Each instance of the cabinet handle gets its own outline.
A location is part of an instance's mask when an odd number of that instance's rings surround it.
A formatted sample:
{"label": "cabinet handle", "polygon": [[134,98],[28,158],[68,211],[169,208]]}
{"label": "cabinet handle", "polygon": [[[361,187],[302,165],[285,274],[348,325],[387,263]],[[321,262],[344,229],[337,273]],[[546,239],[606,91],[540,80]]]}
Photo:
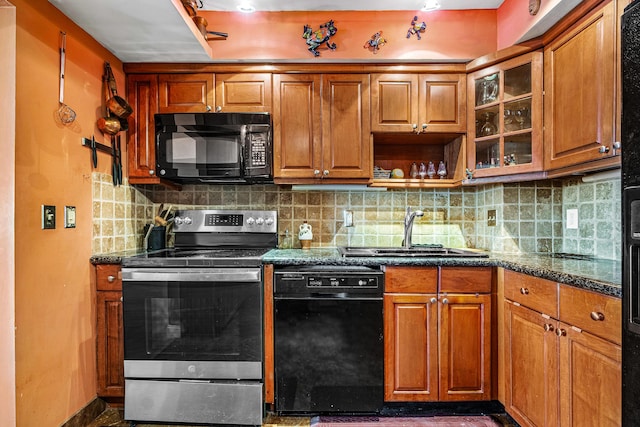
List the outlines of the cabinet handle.
{"label": "cabinet handle", "polygon": [[607,146],[600,146],[598,150],[600,152],[598,153],[604,154],[609,152],[610,150],[611,149]]}
{"label": "cabinet handle", "polygon": [[529,293],[529,289],[527,288],[521,288],[520,291],[521,294],[524,295],[528,295]]}
{"label": "cabinet handle", "polygon": [[447,298],[444,298],[442,301],[443,304],[448,304],[449,302]]}
{"label": "cabinet handle", "polygon": [[597,321],[604,321],[605,317],[603,313],[593,311],[595,312],[591,312],[590,316],[592,320]]}
{"label": "cabinet handle", "polygon": [[554,330],[554,326],[551,324],[545,324],[544,326],[544,330],[547,332],[549,332]]}
{"label": "cabinet handle", "polygon": [[433,304],[437,303],[437,298],[433,297],[430,299],[431,304],[432,303]]}
{"label": "cabinet handle", "polygon": [[120,298],[120,302],[123,302],[123,298],[122,295]]}
{"label": "cabinet handle", "polygon": [[566,330],[561,328],[557,328],[559,329],[556,329],[556,335],[559,337],[566,336]]}
{"label": "cabinet handle", "polygon": [[324,170],[323,173],[324,176],[328,176],[329,174],[329,170]]}
{"label": "cabinet handle", "polygon": [[314,169],[314,175],[318,176],[320,173],[320,171],[316,169],[315,171]]}
{"label": "cabinet handle", "polygon": [[[114,282],[116,278],[114,276],[110,275],[107,277],[107,281],[110,283],[113,283]],[[592,316],[593,318],[593,314],[592,312]]]}

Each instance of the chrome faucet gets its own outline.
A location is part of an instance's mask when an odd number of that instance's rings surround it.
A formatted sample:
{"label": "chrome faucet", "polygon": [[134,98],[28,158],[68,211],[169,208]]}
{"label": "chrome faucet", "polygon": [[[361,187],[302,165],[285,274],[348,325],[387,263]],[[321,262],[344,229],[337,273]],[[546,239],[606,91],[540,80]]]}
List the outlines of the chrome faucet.
{"label": "chrome faucet", "polygon": [[406,210],[406,214],[404,220],[404,238],[402,242],[402,246],[407,249],[411,247],[412,232],[413,226],[414,221],[416,217],[422,217],[424,214],[424,212],[420,210],[412,211],[409,205]]}

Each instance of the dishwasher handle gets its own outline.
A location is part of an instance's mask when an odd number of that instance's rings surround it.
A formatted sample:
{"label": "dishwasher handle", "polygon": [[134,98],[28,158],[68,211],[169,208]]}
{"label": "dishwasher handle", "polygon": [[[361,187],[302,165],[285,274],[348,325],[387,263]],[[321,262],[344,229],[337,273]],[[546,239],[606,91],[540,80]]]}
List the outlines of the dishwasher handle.
{"label": "dishwasher handle", "polygon": [[382,297],[377,295],[373,296],[366,296],[361,294],[343,293],[327,293],[319,294],[313,293],[306,295],[282,295],[274,296],[274,300],[278,301],[293,300],[316,300],[338,301],[342,300],[359,301],[383,301]]}
{"label": "dishwasher handle", "polygon": [[122,278],[123,282],[226,282],[260,282],[262,278],[261,268],[208,268],[204,269],[190,268],[165,268],[151,269],[147,268],[143,269],[122,269]]}

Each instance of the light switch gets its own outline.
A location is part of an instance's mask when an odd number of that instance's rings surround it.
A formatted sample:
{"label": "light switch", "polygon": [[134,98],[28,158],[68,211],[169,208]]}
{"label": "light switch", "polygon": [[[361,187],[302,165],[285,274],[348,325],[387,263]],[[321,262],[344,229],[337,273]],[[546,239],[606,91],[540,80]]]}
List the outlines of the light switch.
{"label": "light switch", "polygon": [[55,206],[49,205],[41,205],[41,215],[42,223],[41,225],[42,229],[55,229]]}
{"label": "light switch", "polygon": [[65,206],[65,228],[75,228],[76,226],[76,207],[74,206]]}

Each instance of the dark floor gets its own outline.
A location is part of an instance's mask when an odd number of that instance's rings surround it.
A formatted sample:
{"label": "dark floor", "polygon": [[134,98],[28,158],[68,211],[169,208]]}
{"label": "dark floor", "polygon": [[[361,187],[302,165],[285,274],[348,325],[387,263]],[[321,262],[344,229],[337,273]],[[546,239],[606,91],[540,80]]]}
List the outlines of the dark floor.
{"label": "dark floor", "polygon": [[[113,408],[107,408],[100,416],[86,427],[130,427],[131,425],[128,421],[124,421],[120,410]],[[309,427],[311,424],[311,418],[307,417],[301,417],[279,416],[268,414],[263,423],[263,427]],[[505,427],[520,427],[508,415],[492,415],[492,418],[501,423]],[[178,425],[160,424],[149,424],[137,423],[136,427],[202,427],[202,425],[192,426],[182,424]]]}

